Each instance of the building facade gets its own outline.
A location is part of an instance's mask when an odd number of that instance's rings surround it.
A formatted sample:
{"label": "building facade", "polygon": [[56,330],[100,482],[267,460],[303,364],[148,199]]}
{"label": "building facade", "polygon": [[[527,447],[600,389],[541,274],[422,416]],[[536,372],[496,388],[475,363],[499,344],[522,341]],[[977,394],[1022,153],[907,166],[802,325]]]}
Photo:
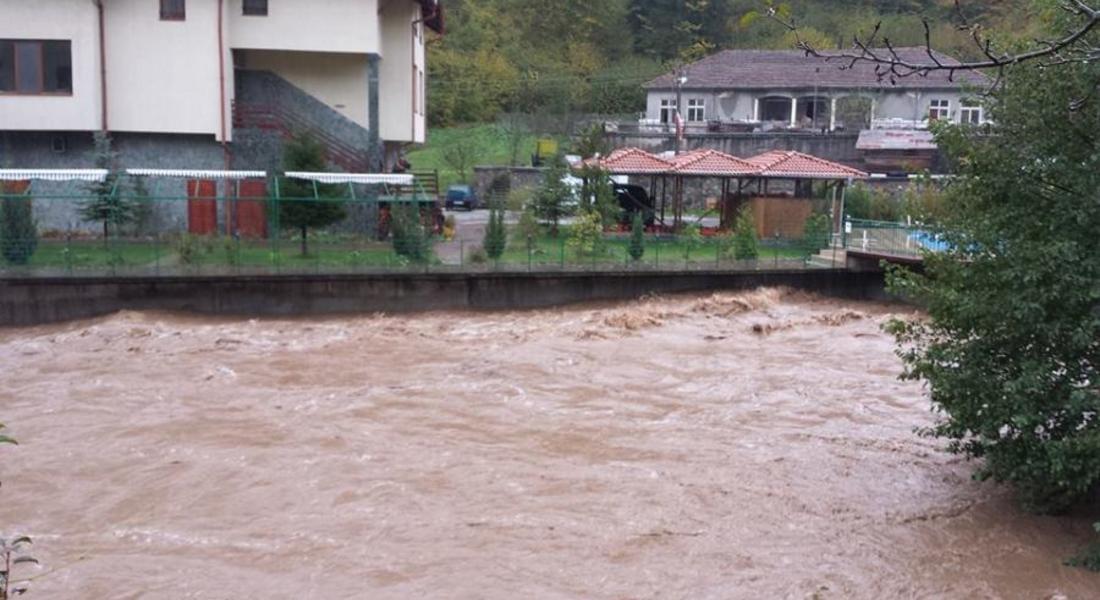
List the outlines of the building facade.
{"label": "building facade", "polygon": [[[673,125],[679,100],[685,104],[679,112],[688,130],[705,131],[737,130],[742,131],[857,131],[881,128],[923,129],[936,120],[978,124],[986,120],[978,96],[988,81],[982,74],[962,71],[950,77],[945,71],[903,78],[879,77],[875,64],[806,56],[803,51],[726,50],[647,83],[647,111],[639,126],[659,130]],[[902,48],[897,51],[902,58],[918,63],[929,61],[927,48]],[[944,64],[957,64],[956,59],[937,53],[937,59]]]}
{"label": "building facade", "polygon": [[295,133],[309,133],[327,145],[334,168],[349,171],[378,171],[393,163],[404,145],[425,141],[425,40],[430,31],[442,32],[442,13],[438,0],[5,0],[0,3],[0,168],[88,167],[92,132],[111,132],[123,167],[193,168],[276,168],[281,160],[281,142]]}

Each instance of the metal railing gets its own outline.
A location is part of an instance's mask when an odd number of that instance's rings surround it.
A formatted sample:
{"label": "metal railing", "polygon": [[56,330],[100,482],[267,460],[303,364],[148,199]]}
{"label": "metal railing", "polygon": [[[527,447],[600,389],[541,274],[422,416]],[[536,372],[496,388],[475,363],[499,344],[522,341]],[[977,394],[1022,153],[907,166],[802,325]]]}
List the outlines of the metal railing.
{"label": "metal railing", "polygon": [[933,229],[913,224],[856,219],[848,219],[845,224],[841,245],[846,250],[865,252],[879,255],[912,258],[918,258],[926,252],[939,252],[944,250],[946,245]]}

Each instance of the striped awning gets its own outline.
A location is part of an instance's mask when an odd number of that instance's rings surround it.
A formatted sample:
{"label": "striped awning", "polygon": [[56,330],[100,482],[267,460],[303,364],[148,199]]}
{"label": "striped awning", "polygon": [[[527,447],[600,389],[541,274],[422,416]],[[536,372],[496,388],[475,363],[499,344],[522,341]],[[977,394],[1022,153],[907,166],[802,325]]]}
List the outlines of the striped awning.
{"label": "striped awning", "polygon": [[194,179],[236,180],[249,179],[262,179],[267,177],[266,171],[233,171],[199,170],[157,169],[127,169],[126,173],[131,176],[144,177],[152,177]]}
{"label": "striped awning", "polygon": [[317,172],[285,172],[287,178],[313,181],[324,184],[343,184],[347,183],[358,184],[412,185],[415,183],[415,176],[408,174],[382,174],[378,173],[368,174],[360,174]]}
{"label": "striped awning", "polygon": [[0,181],[25,181],[29,180],[50,181],[72,181],[101,182],[107,179],[109,171],[101,169],[0,169]]}

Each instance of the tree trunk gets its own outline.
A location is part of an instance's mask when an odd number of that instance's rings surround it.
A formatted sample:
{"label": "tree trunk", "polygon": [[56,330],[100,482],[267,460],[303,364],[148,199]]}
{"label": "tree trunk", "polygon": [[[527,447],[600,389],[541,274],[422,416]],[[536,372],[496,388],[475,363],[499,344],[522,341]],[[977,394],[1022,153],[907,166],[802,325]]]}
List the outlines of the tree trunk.
{"label": "tree trunk", "polygon": [[108,220],[104,219],[103,224],[103,232],[104,242],[105,248],[109,246],[109,227]]}
{"label": "tree trunk", "polygon": [[308,255],[307,236],[307,227],[302,225],[301,230],[301,254],[303,257]]}

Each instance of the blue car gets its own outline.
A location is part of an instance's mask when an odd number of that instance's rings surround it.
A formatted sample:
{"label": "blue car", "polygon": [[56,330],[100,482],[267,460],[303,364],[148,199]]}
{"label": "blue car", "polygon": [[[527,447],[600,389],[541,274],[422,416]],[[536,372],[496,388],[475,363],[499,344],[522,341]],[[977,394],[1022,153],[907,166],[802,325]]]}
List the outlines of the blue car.
{"label": "blue car", "polygon": [[463,208],[471,211],[479,208],[480,204],[476,194],[470,185],[456,185],[450,187],[447,191],[445,201],[445,208],[448,210],[454,210],[458,208]]}

